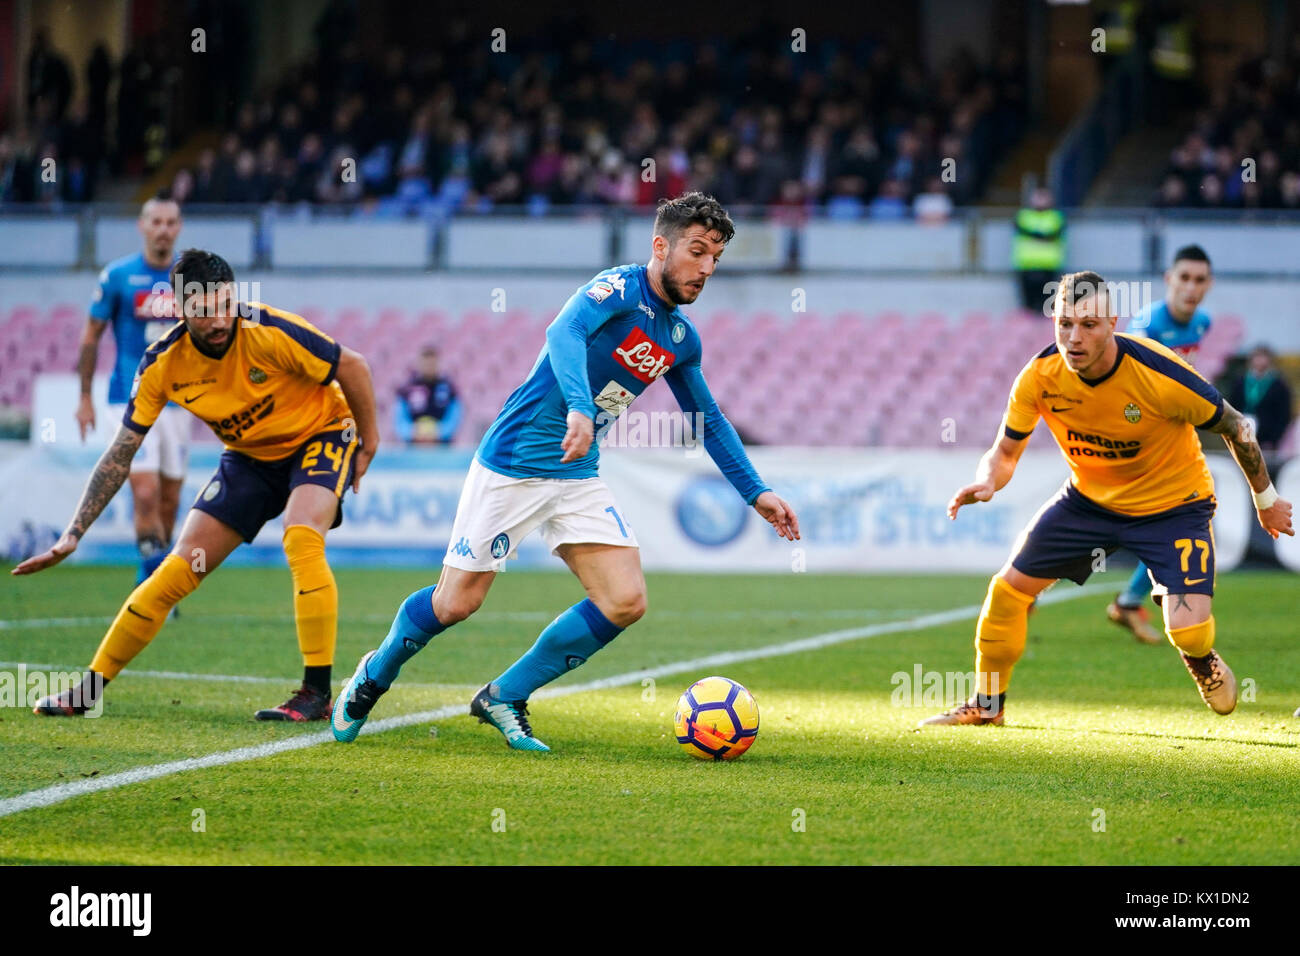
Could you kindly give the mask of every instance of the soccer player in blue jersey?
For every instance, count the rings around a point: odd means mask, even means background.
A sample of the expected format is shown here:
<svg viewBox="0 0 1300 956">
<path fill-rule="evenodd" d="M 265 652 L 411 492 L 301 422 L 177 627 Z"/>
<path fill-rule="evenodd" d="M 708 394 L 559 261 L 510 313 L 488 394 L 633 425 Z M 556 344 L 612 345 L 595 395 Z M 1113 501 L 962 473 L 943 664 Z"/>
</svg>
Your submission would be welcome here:
<svg viewBox="0 0 1300 956">
<path fill-rule="evenodd" d="M 78 366 L 81 395 L 76 417 L 83 443 L 88 429 L 94 430 L 97 415 L 90 395 L 100 341 L 110 326 L 117 350 L 108 390 L 109 418 L 120 420 L 126 408 L 135 374 L 147 346 L 176 324 L 169 273 L 174 261 L 174 248 L 182 226 L 180 206 L 172 199 L 154 198 L 143 204 L 137 225 L 143 240 L 143 251 L 110 262 L 100 274 L 81 342 Z M 131 465 L 129 479 L 140 564 L 136 584 L 142 583 L 161 563 L 168 552 L 187 466 L 189 421 L 179 405 L 169 404 L 150 431 Z"/>
<path fill-rule="evenodd" d="M 534 691 L 585 662 L 646 613 L 646 593 L 636 534 L 598 473 L 598 445 L 594 442 L 595 418 L 617 417 L 649 385 L 662 376 L 690 421 L 702 421 L 702 444 L 734 488 L 784 539 L 799 539 L 795 511 L 763 483 L 752 466 L 735 431 L 717 405 L 702 375 L 700 335 L 679 306 L 695 302 L 734 232 L 733 222 L 717 200 L 694 191 L 659 205 L 649 263 L 623 265 L 604 271 L 576 291 L 547 329 L 546 341 L 528 377 L 512 394 L 481 441 L 463 487 L 449 545 L 436 587 L 426 587 L 405 598 L 381 647 L 366 654 L 334 703 L 332 725 L 336 740 L 353 741 L 378 698 L 392 685 L 402 665 L 438 634 L 474 613 L 521 540 L 536 529 L 579 579 L 589 596 L 561 613 L 518 660 L 474 695 L 469 712 L 502 733 L 511 749 L 542 751 L 550 749 L 534 736 L 527 717 L 527 700 Z"/>
<path fill-rule="evenodd" d="M 1176 250 L 1172 266 L 1164 273 L 1165 295 L 1162 301 L 1147 305 L 1133 319 L 1127 331 L 1131 335 L 1152 339 L 1169 348 L 1192 364 L 1200 344 L 1211 325 L 1211 318 L 1200 304 L 1214 282 L 1209 257 L 1199 245 L 1189 245 Z M 1151 594 L 1152 585 L 1147 566 L 1140 559 L 1127 587 L 1107 606 L 1107 616 L 1112 622 L 1131 631 L 1138 641 L 1148 644 L 1163 644 L 1163 636 L 1152 626 L 1146 603 Z"/>
</svg>

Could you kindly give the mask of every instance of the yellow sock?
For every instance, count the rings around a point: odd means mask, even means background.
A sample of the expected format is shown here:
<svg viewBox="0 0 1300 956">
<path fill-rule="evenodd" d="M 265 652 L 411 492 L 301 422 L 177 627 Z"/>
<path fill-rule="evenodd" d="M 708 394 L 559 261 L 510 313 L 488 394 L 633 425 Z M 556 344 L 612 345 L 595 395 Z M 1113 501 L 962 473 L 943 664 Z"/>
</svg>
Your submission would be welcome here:
<svg viewBox="0 0 1300 956">
<path fill-rule="evenodd" d="M 1215 620 L 1212 614 L 1207 620 L 1198 624 L 1176 629 L 1166 626 L 1166 632 L 1171 643 L 1182 652 L 1192 657 L 1203 657 L 1213 649 L 1215 637 Z"/>
<path fill-rule="evenodd" d="M 334 577 L 326 559 L 324 538 L 317 530 L 305 525 L 291 525 L 284 530 L 283 543 L 293 580 L 295 617 L 299 644 L 306 667 L 332 666 L 337 634 L 337 617 L 338 595 Z"/>
<path fill-rule="evenodd" d="M 103 674 L 106 679 L 113 679 L 141 651 L 147 646 L 161 628 L 173 606 L 199 586 L 199 579 L 189 563 L 176 554 L 169 554 L 149 578 L 136 587 L 122 607 L 102 641 L 90 665 L 91 670 Z"/>
<path fill-rule="evenodd" d="M 975 643 L 976 649 L 977 692 L 987 695 L 1006 693 L 1012 670 L 1023 651 L 1027 633 L 1028 609 L 1034 598 L 1017 590 L 1000 577 L 995 576 L 990 584 L 977 626 Z"/>
</svg>

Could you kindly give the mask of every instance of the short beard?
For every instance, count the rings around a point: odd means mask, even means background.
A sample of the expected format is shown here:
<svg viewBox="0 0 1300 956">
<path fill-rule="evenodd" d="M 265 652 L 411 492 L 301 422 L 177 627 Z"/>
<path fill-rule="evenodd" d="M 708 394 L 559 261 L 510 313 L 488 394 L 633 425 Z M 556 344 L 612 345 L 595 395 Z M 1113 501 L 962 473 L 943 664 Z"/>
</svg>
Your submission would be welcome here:
<svg viewBox="0 0 1300 956">
<path fill-rule="evenodd" d="M 223 358 L 233 345 L 236 334 L 237 322 L 231 328 L 225 344 L 220 350 L 215 351 L 191 332 L 189 334 L 191 342 L 197 351 L 204 356 L 215 360 Z"/>
<path fill-rule="evenodd" d="M 683 288 L 665 273 L 662 278 L 665 291 L 668 295 L 673 305 L 678 305 L 684 303 L 688 303 L 692 300 L 690 296 L 684 292 Z"/>
</svg>

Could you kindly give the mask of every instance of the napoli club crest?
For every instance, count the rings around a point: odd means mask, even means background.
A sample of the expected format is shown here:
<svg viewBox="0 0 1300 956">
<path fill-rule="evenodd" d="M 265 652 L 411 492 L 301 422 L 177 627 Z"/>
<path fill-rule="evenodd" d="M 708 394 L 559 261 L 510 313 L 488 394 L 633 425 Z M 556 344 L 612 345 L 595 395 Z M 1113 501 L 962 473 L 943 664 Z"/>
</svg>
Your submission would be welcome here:
<svg viewBox="0 0 1300 956">
<path fill-rule="evenodd" d="M 1142 415 L 1140 407 L 1135 403 L 1128 403 L 1124 409 L 1124 415 L 1127 421 L 1134 424 L 1138 423 L 1141 419 Z"/>
<path fill-rule="evenodd" d="M 507 533 L 500 533 L 492 540 L 490 551 L 493 558 L 500 559 L 506 557 L 509 549 L 509 539 Z"/>
<path fill-rule="evenodd" d="M 265 383 L 267 379 L 267 375 L 262 369 L 255 367 L 251 367 L 248 373 L 248 377 L 253 384 L 258 385 Z"/>
<path fill-rule="evenodd" d="M 671 335 L 672 340 L 675 344 L 679 344 L 683 341 L 685 334 L 685 329 L 684 324 L 679 322 L 674 325 Z"/>
</svg>

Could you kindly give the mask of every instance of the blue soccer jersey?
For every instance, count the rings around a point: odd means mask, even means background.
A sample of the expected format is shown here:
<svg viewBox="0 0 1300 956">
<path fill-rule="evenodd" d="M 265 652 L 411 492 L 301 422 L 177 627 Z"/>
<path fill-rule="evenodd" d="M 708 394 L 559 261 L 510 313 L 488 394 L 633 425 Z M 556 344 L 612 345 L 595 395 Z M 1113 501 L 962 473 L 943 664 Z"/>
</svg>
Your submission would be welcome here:
<svg viewBox="0 0 1300 956">
<path fill-rule="evenodd" d="M 599 449 L 596 441 L 586 456 L 562 465 L 561 443 L 566 432 L 568 411 L 576 410 L 596 420 L 597 429 L 625 411 L 629 404 L 660 376 L 664 378 L 690 423 L 702 421 L 702 435 L 695 435 L 736 490 L 749 505 L 767 488 L 756 473 L 736 433 L 712 397 L 701 370 L 701 339 L 688 317 L 653 294 L 643 265 L 629 264 L 606 270 L 576 291 L 547 329 L 546 342 L 526 380 L 511 394 L 475 453 L 482 466 L 511 477 L 586 478 L 597 476 Z"/>
<path fill-rule="evenodd" d="M 1177 321 L 1170 312 L 1166 301 L 1161 300 L 1142 309 L 1133 319 L 1127 331 L 1134 336 L 1150 338 L 1171 349 L 1190 362 L 1194 357 L 1204 336 L 1211 326 L 1211 318 L 1203 309 L 1197 308 L 1187 322 Z"/>
<path fill-rule="evenodd" d="M 169 280 L 170 267 L 156 269 L 148 265 L 141 252 L 113 261 L 101 271 L 89 314 L 95 320 L 111 324 L 116 347 L 116 357 L 109 385 L 108 402 L 122 405 L 128 401 L 135 373 L 146 348 L 175 324 L 172 289 Z"/>
</svg>

